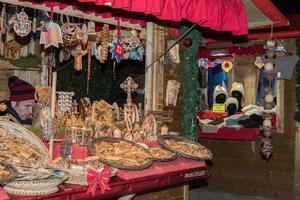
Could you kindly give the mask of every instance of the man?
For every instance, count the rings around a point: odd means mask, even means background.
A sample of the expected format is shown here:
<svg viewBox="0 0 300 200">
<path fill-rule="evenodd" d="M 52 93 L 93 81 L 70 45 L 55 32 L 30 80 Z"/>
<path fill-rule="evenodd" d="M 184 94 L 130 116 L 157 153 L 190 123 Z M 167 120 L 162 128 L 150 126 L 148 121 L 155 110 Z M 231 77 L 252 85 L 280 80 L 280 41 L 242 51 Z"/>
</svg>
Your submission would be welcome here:
<svg viewBox="0 0 300 200">
<path fill-rule="evenodd" d="M 27 125 L 31 125 L 32 123 L 32 116 L 34 100 L 35 89 L 32 85 L 25 81 L 15 76 L 13 76 L 8 79 L 8 87 L 10 91 L 10 101 L 2 101 L 0 104 L 0 115 L 7 115 L 10 119 L 12 121 L 20 124 Z"/>
</svg>

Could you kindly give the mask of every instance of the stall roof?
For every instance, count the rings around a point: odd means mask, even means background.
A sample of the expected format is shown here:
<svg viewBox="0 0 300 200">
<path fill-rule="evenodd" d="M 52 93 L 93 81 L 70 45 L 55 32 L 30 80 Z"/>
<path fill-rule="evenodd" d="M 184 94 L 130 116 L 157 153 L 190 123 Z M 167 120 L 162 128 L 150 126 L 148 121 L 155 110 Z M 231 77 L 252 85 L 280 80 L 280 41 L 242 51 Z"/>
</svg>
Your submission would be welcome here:
<svg viewBox="0 0 300 200">
<path fill-rule="evenodd" d="M 123 23 L 127 21 L 131 24 L 137 24 L 144 26 L 148 18 L 153 16 L 161 20 L 172 21 L 178 22 L 185 19 L 204 27 L 219 31 L 228 31 L 233 33 L 233 35 L 243 35 L 248 33 L 246 10 L 241 0 L 187 0 L 158 0 L 154 1 L 144 0 L 72 0 L 74 1 L 66 0 L 0 0 L 0 2 L 4 2 L 17 5 L 50 11 L 51 6 L 54 12 L 72 15 L 77 17 L 88 18 L 92 17 L 96 21 L 97 17 L 101 22 L 110 24 L 112 23 L 116 24 L 116 19 L 120 19 Z M 69 8 L 68 12 L 65 11 Z"/>
</svg>

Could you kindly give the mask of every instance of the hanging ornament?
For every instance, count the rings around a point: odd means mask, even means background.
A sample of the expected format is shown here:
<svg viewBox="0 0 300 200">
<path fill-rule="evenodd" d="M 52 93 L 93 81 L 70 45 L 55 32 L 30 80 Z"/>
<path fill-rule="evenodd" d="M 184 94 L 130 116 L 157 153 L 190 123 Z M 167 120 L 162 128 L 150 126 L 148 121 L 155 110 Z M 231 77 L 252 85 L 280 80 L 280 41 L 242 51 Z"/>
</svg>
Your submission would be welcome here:
<svg viewBox="0 0 300 200">
<path fill-rule="evenodd" d="M 193 44 L 191 39 L 190 38 L 186 38 L 183 40 L 183 44 L 185 47 L 189 47 L 193 45 L 191 44 Z"/>
<path fill-rule="evenodd" d="M 28 18 L 28 16 L 24 11 L 24 9 L 22 9 L 22 11 L 16 15 L 17 20 L 14 24 L 14 30 L 18 36 L 19 36 L 23 37 L 28 35 L 31 31 L 31 22 Z"/>
<path fill-rule="evenodd" d="M 102 47 L 101 53 L 101 57 L 100 62 L 103 63 L 107 60 L 108 55 L 109 47 L 111 43 L 113 38 L 111 34 L 110 36 L 109 29 L 109 25 L 105 24 L 104 25 L 103 30 L 98 33 L 97 34 L 97 39 L 100 43 Z"/>
<path fill-rule="evenodd" d="M 82 46 L 80 45 L 78 45 L 73 53 L 74 59 L 74 68 L 77 72 L 78 71 L 82 70 Z"/>
<path fill-rule="evenodd" d="M 58 111 L 61 115 L 65 115 L 64 114 L 71 111 L 72 107 L 72 96 L 74 96 L 74 93 L 72 92 L 64 92 L 60 91 L 56 93 L 58 93 L 58 98 L 57 103 L 58 107 Z"/>
<path fill-rule="evenodd" d="M 100 44 L 96 49 L 95 54 L 95 58 L 101 62 L 102 64 L 101 58 L 102 52 L 101 54 L 102 48 L 102 47 Z"/>
<path fill-rule="evenodd" d="M 221 66 L 223 70 L 223 71 L 227 72 L 227 73 L 231 71 L 233 67 L 233 65 L 232 61 L 225 59 L 224 61 L 223 59 Z"/>
<path fill-rule="evenodd" d="M 115 59 L 116 59 L 117 63 L 118 63 L 122 60 L 123 56 L 123 45 L 122 47 L 123 43 L 122 40 L 115 38 L 117 39 L 114 39 L 112 43 L 112 47 L 110 52 L 112 53 L 112 57 L 110 58 Z"/>
<path fill-rule="evenodd" d="M 83 35 L 82 45 L 86 45 L 88 41 L 88 29 L 85 23 L 82 25 L 81 31 Z"/>
<path fill-rule="evenodd" d="M 142 61 L 143 59 L 144 52 L 144 48 L 141 46 L 139 47 L 134 49 L 130 54 L 130 58 L 133 60 L 137 60 Z"/>
<path fill-rule="evenodd" d="M 95 28 L 95 23 L 93 21 L 89 21 L 91 22 L 88 22 L 88 27 L 87 27 L 89 35 L 90 34 L 95 34 L 96 33 Z"/>
<path fill-rule="evenodd" d="M 257 56 L 255 61 L 254 64 L 257 68 L 258 66 L 258 69 L 262 69 L 264 65 L 264 63 L 261 57 L 259 56 Z"/>
<path fill-rule="evenodd" d="M 58 45 L 63 43 L 63 41 L 60 26 L 52 21 L 51 20 L 48 24 L 46 32 L 41 31 L 40 42 L 40 44 L 44 44 L 45 49 L 51 46 L 53 46 L 57 48 L 60 46 Z"/>
<path fill-rule="evenodd" d="M 74 24 L 69 22 L 69 18 L 67 15 L 67 21 L 65 24 L 63 21 L 63 15 L 61 15 L 61 22 L 63 23 L 61 27 L 61 31 L 63 40 L 68 43 L 74 43 L 72 42 L 76 41 L 76 35 L 78 31 L 79 27 Z"/>
</svg>

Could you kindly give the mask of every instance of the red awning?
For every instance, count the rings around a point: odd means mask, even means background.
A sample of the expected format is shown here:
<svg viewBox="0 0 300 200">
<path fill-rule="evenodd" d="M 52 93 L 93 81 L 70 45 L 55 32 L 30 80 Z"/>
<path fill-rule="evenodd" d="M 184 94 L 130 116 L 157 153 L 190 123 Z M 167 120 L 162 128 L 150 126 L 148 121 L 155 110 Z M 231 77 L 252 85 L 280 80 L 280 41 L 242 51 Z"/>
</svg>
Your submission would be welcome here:
<svg viewBox="0 0 300 200">
<path fill-rule="evenodd" d="M 116 17 L 115 13 L 111 15 L 108 14 L 110 10 L 115 10 L 111 12 L 120 12 L 129 11 L 131 20 L 141 20 L 140 14 L 143 13 L 146 15 L 152 15 L 162 20 L 166 20 L 178 22 L 184 19 L 186 19 L 203 27 L 207 27 L 219 31 L 229 31 L 233 33 L 233 35 L 243 35 L 248 33 L 247 22 L 247 18 L 245 8 L 241 0 L 162 0 L 76 0 L 72 1 L 68 0 L 55 1 L 47 0 L 31 0 L 31 1 L 39 4 L 43 4 L 47 6 L 58 6 L 62 9 L 70 5 L 74 8 L 86 12 L 92 12 L 103 17 L 106 15 Z M 134 14 L 130 13 L 134 11 Z M 128 21 L 130 20 L 126 19 L 124 20 Z"/>
</svg>

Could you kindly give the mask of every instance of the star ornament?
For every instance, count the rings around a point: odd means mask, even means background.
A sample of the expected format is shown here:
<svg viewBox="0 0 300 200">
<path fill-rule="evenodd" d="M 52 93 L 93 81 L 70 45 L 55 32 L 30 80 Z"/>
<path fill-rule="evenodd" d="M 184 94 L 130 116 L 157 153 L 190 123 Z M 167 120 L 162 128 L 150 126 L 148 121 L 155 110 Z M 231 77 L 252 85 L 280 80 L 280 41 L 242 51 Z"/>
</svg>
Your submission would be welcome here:
<svg viewBox="0 0 300 200">
<path fill-rule="evenodd" d="M 124 51 L 123 44 L 122 40 L 118 39 L 114 39 L 112 43 L 112 48 L 110 52 L 112 53 L 112 59 L 116 59 L 117 63 L 118 63 L 123 59 Z"/>
</svg>

